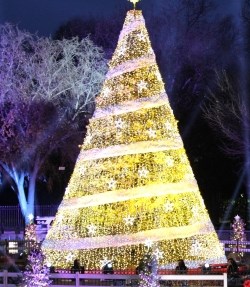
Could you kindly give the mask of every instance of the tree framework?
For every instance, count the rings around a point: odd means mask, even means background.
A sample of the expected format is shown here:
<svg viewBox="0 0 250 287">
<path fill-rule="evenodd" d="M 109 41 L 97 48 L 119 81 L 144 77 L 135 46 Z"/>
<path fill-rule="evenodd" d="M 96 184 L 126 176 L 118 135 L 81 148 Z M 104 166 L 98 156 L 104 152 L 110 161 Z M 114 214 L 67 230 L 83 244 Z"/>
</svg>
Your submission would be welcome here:
<svg viewBox="0 0 250 287">
<path fill-rule="evenodd" d="M 206 262 L 218 262 L 225 261 L 224 252 L 209 217 L 188 160 L 164 86 L 154 55 L 141 11 L 132 10 L 128 12 L 115 52 L 109 64 L 109 69 L 101 93 L 97 99 L 97 108 L 89 124 L 87 134 L 68 186 L 52 227 L 48 233 L 43 245 L 43 249 L 50 263 L 55 266 L 70 267 L 74 258 L 78 258 L 87 269 L 98 269 L 111 261 L 114 267 L 120 269 L 135 268 L 146 253 L 154 256 L 161 266 L 172 266 L 182 257 L 188 265 L 193 266 Z"/>
</svg>

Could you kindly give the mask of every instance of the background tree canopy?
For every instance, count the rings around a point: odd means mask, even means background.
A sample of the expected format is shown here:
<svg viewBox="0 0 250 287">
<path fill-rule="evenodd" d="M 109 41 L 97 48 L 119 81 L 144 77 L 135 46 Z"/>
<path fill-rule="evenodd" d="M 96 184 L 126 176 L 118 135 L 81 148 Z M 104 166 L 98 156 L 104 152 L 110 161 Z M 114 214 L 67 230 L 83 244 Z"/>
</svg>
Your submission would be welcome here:
<svg viewBox="0 0 250 287">
<path fill-rule="evenodd" d="M 19 203 L 26 220 L 30 213 L 34 214 L 34 207 L 37 179 L 44 171 L 43 180 L 50 173 L 53 166 L 52 162 L 48 165 L 48 161 L 53 154 L 63 151 L 62 161 L 74 161 L 77 153 L 78 144 L 82 142 L 86 123 L 94 109 L 94 98 L 98 93 L 106 71 L 106 62 L 100 49 L 88 38 L 80 40 L 76 38 L 59 40 L 53 40 L 49 38 L 41 38 L 20 30 L 14 26 L 7 24 L 0 27 L 0 52 L 1 56 L 0 69 L 0 84 L 1 88 L 0 95 L 0 135 L 0 147 L 1 153 L 0 164 L 2 171 L 17 194 Z"/>
</svg>

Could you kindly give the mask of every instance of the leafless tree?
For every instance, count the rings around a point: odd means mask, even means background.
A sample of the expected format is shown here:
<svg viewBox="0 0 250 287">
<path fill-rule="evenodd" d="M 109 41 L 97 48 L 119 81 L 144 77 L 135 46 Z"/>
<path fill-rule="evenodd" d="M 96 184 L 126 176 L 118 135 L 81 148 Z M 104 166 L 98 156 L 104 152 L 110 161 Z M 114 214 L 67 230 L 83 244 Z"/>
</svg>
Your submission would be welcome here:
<svg viewBox="0 0 250 287">
<path fill-rule="evenodd" d="M 49 38 L 41 38 L 26 32 L 20 31 L 17 27 L 7 24 L 0 27 L 0 103 L 1 107 L 0 120 L 0 148 L 1 152 L 0 163 L 1 168 L 9 177 L 13 183 L 13 187 L 16 191 L 21 208 L 26 220 L 28 214 L 34 213 L 35 185 L 38 174 L 50 153 L 68 140 L 76 137 L 79 132 L 79 126 L 85 115 L 93 112 L 95 97 L 98 93 L 106 71 L 106 63 L 101 49 L 94 45 L 88 37 L 79 41 L 76 37 L 69 40 L 53 40 Z M 24 181 L 28 181 L 28 196 L 25 196 Z"/>
<path fill-rule="evenodd" d="M 232 78 L 231 80 L 225 70 L 220 73 L 216 71 L 216 86 L 214 90 L 210 90 L 207 103 L 203 106 L 204 116 L 210 125 L 224 141 L 222 141 L 223 151 L 230 156 L 244 158 L 246 151 L 250 149 L 249 142 L 249 137 L 247 140 L 246 136 L 250 131 L 250 127 L 249 108 L 244 97 L 240 94 L 240 90 L 233 83 Z"/>
</svg>

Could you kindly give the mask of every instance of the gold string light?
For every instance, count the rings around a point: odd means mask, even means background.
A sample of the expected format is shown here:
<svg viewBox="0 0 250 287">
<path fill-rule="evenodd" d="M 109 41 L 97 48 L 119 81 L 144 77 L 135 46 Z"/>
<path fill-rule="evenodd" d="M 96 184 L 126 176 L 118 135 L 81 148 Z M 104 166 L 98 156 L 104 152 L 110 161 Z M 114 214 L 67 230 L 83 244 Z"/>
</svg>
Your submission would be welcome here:
<svg viewBox="0 0 250 287">
<path fill-rule="evenodd" d="M 182 257 L 190 266 L 210 262 L 224 261 L 224 253 L 210 220 L 187 157 L 178 129 L 177 122 L 171 109 L 154 55 L 141 11 L 133 10 L 128 12 L 115 52 L 109 64 L 109 70 L 98 98 L 96 111 L 88 126 L 87 135 L 83 144 L 68 186 L 52 227 L 49 231 L 43 245 L 44 252 L 52 265 L 60 267 L 71 267 L 74 258 L 78 258 L 86 269 L 100 269 L 105 260 L 111 260 L 115 269 L 127 269 L 136 267 L 145 254 L 156 251 L 159 258 L 159 265 L 170 266 Z M 129 0 L 136 6 L 137 0 Z"/>
</svg>

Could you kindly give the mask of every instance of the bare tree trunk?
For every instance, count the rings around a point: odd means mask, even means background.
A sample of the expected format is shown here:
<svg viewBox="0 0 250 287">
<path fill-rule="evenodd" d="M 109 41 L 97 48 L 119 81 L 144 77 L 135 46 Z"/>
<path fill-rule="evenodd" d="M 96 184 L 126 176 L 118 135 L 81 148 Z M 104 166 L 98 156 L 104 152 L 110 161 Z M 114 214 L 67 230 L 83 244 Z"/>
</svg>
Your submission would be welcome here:
<svg viewBox="0 0 250 287">
<path fill-rule="evenodd" d="M 27 209 L 27 215 L 29 216 L 30 214 L 34 216 L 34 209 L 35 199 L 36 183 L 37 175 L 39 170 L 40 164 L 40 162 L 38 158 L 35 162 L 34 167 L 32 172 L 30 172 L 28 192 Z M 28 222 L 26 221 L 26 223 L 30 223 Z"/>
<path fill-rule="evenodd" d="M 5 163 L 0 161 L 0 164 L 3 169 L 13 181 L 15 184 L 15 188 L 14 186 L 15 191 L 17 194 L 18 200 L 21 210 L 26 222 L 27 212 L 27 200 L 25 195 L 24 184 L 25 173 L 24 171 L 18 172 L 15 168 L 13 163 L 12 166 L 10 166 Z"/>
</svg>

